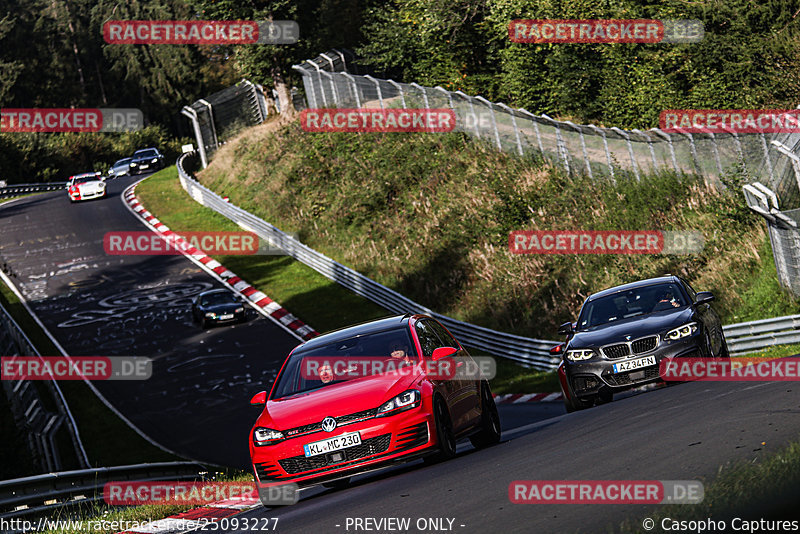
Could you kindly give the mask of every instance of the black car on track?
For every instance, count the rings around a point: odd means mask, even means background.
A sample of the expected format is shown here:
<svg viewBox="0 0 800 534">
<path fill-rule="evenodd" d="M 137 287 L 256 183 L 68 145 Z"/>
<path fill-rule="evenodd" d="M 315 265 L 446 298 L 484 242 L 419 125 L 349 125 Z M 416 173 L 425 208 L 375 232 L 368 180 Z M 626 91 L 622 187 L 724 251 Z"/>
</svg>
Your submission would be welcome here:
<svg viewBox="0 0 800 534">
<path fill-rule="evenodd" d="M 192 307 L 192 315 L 195 322 L 200 323 L 204 329 L 213 324 L 228 322 L 244 322 L 246 319 L 246 314 L 245 303 L 238 297 L 230 291 L 225 289 L 217 289 L 200 293 L 194 300 Z"/>
<path fill-rule="evenodd" d="M 582 306 L 577 323 L 564 323 L 559 329 L 558 333 L 568 336 L 565 346 L 555 347 L 550 353 L 563 355 L 557 371 L 567 411 L 591 407 L 597 400 L 610 401 L 616 392 L 659 380 L 659 363 L 663 358 L 706 357 L 725 358 L 729 356 L 719 316 L 709 304 L 715 299 L 711 292 L 697 292 L 682 278 L 675 276 L 665 276 L 614 287 L 589 296 Z"/>
<path fill-rule="evenodd" d="M 164 168 L 165 164 L 164 157 L 156 148 L 146 148 L 135 152 L 132 157 L 130 163 L 130 174 L 134 175 Z"/>
</svg>

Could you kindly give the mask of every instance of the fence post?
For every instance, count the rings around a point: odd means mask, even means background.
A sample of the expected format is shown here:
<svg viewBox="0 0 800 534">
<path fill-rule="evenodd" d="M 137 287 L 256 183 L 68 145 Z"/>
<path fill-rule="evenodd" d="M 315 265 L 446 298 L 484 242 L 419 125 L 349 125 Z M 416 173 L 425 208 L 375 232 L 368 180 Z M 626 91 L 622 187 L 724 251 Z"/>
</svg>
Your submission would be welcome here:
<svg viewBox="0 0 800 534">
<path fill-rule="evenodd" d="M 357 108 L 361 108 L 361 101 L 359 96 L 358 89 L 357 85 L 353 76 L 346 72 L 342 72 L 341 75 L 347 79 L 351 81 L 356 101 Z"/>
<path fill-rule="evenodd" d="M 391 79 L 387 81 L 394 86 L 397 90 L 401 98 L 401 102 L 403 107 L 403 109 L 407 109 L 407 107 L 405 99 L 404 92 L 402 88 L 398 83 Z"/>
<path fill-rule="evenodd" d="M 719 176 L 722 176 L 723 172 L 723 168 L 721 162 L 715 134 L 711 132 L 707 132 L 711 137 L 714 155 L 716 162 Z"/>
<path fill-rule="evenodd" d="M 502 151 L 502 146 L 500 138 L 496 119 L 493 107 L 491 102 L 480 96 L 476 97 L 476 101 L 477 100 L 481 102 L 488 107 L 491 112 L 491 117 L 493 125 L 497 147 L 498 149 Z"/>
<path fill-rule="evenodd" d="M 514 131 L 518 155 L 523 156 L 523 149 L 522 147 L 520 133 L 516 122 L 516 118 L 514 112 L 510 107 L 503 103 L 498 103 L 497 105 L 506 111 L 506 112 L 511 118 Z"/>
<path fill-rule="evenodd" d="M 775 181 L 774 173 L 770 158 L 765 136 L 763 132 L 759 134 L 764 154 L 765 162 L 767 166 L 770 178 L 770 185 L 774 187 Z"/>
<path fill-rule="evenodd" d="M 677 174 L 681 172 L 678 165 L 673 143 L 670 135 L 665 132 L 657 128 L 650 130 L 666 140 L 669 146 L 670 154 L 674 169 Z"/>
<path fill-rule="evenodd" d="M 306 89 L 307 96 L 309 99 L 309 107 L 314 108 L 319 108 L 319 106 L 314 85 L 313 77 L 311 76 L 311 72 L 306 69 L 301 65 L 295 65 L 291 68 L 300 72 Z"/>
<path fill-rule="evenodd" d="M 381 109 L 385 109 L 384 103 L 383 100 L 382 92 L 379 81 L 371 76 L 369 75 L 365 75 L 364 77 L 369 80 L 373 82 L 375 84 L 378 96 Z M 405 108 L 405 103 L 404 106 Z"/>
<path fill-rule="evenodd" d="M 705 179 L 699 164 L 699 160 L 697 156 L 696 147 L 692 134 L 684 131 L 680 129 L 676 129 L 677 132 L 685 137 L 689 140 L 690 146 L 690 152 L 692 156 L 693 164 L 694 168 L 697 175 L 702 177 Z"/>
<path fill-rule="evenodd" d="M 340 101 L 338 93 L 333 78 L 333 74 L 323 71 L 320 73 L 329 79 L 335 105 L 337 108 L 340 107 Z"/>
<path fill-rule="evenodd" d="M 626 141 L 633 171 L 637 181 L 640 181 L 640 176 L 631 140 L 629 135 L 624 131 L 616 127 L 609 128 L 626 140 Z"/>
<path fill-rule="evenodd" d="M 583 156 L 585 166 L 587 170 L 589 177 L 593 179 L 593 174 L 588 156 L 588 152 L 586 146 L 583 132 L 581 128 L 570 121 L 565 121 L 565 123 L 579 133 Z"/>
<path fill-rule="evenodd" d="M 472 98 L 459 90 L 454 93 L 457 94 L 467 101 L 470 107 L 470 112 L 472 116 L 475 120 L 474 119 L 475 125 L 475 134 L 477 138 L 481 139 L 480 131 L 478 127 L 478 123 L 477 116 L 474 110 L 474 106 L 472 102 Z"/>
<path fill-rule="evenodd" d="M 321 72 L 320 66 L 313 60 L 306 60 L 310 63 L 315 67 L 317 75 L 317 79 L 319 88 L 322 96 L 323 108 L 328 106 L 326 97 L 322 81 Z"/>
<path fill-rule="evenodd" d="M 188 106 L 183 106 L 181 113 L 189 118 L 192 123 L 195 134 L 195 137 L 198 144 L 198 151 L 200 155 L 202 167 L 207 168 L 208 164 L 206 152 L 201 130 L 200 129 L 198 116 L 196 111 L 192 108 Z"/>
<path fill-rule="evenodd" d="M 799 191 L 800 191 L 800 157 L 793 153 L 787 146 L 776 140 L 772 140 L 770 145 L 774 146 L 776 150 L 783 154 L 790 159 Z"/>
<path fill-rule="evenodd" d="M 647 141 L 648 147 L 650 152 L 653 168 L 654 173 L 658 167 L 658 166 L 653 146 L 653 142 L 650 136 L 641 130 L 635 129 L 630 130 L 644 137 Z"/>
<path fill-rule="evenodd" d="M 571 170 L 569 160 L 569 154 L 564 142 L 563 139 L 560 128 L 560 123 L 543 113 L 541 117 L 549 122 L 556 129 L 556 146 L 558 155 L 561 157 L 565 169 L 568 175 L 571 175 Z"/>
<path fill-rule="evenodd" d="M 216 129 L 214 122 L 213 111 L 213 106 L 208 102 L 204 99 L 200 99 L 198 102 L 205 105 L 207 108 L 209 116 L 209 122 L 211 127 L 211 131 L 213 136 L 213 147 L 215 151 L 219 148 L 219 144 Z"/>
</svg>

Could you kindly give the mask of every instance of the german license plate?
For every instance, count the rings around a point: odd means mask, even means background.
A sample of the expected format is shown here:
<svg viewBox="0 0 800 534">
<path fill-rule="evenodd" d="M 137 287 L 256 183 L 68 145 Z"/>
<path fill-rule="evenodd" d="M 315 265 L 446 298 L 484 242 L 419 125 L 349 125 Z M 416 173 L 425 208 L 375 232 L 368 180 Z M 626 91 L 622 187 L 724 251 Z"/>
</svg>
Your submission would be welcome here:
<svg viewBox="0 0 800 534">
<path fill-rule="evenodd" d="M 304 445 L 304 452 L 306 457 L 310 457 L 342 449 L 361 444 L 360 434 L 356 432 L 342 434 L 332 438 L 311 443 Z"/>
<path fill-rule="evenodd" d="M 222 314 L 224 315 L 220 315 L 220 319 L 222 320 L 226 320 L 231 319 L 235 316 L 232 314 Z"/>
<path fill-rule="evenodd" d="M 619 373 L 634 370 L 650 366 L 656 365 L 656 360 L 655 356 L 649 356 L 647 357 L 621 362 L 613 364 L 613 373 Z"/>
</svg>

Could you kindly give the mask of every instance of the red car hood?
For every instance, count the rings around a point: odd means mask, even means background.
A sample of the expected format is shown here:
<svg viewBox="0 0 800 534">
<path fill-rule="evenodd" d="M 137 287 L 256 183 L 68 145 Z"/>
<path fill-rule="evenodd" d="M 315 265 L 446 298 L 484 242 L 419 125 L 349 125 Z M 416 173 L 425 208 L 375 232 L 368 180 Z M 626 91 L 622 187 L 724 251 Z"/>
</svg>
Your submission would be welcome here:
<svg viewBox="0 0 800 534">
<path fill-rule="evenodd" d="M 357 378 L 290 397 L 268 401 L 256 424 L 262 426 L 279 430 L 283 430 L 318 422 L 327 416 L 336 417 L 375 408 L 411 387 L 422 371 L 392 377 L 385 375 Z"/>
</svg>

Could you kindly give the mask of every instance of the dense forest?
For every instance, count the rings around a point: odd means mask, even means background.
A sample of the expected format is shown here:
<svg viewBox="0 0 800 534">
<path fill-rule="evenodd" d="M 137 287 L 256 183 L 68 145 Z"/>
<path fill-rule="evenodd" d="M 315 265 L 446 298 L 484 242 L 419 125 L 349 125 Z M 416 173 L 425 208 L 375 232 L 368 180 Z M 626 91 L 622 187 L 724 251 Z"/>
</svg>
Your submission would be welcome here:
<svg viewBox="0 0 800 534">
<path fill-rule="evenodd" d="M 109 139 L 97 140 L 98 134 L 0 134 L 0 178 L 12 182 L 64 179 L 65 174 L 114 158 L 139 142 L 163 143 L 190 134 L 180 107 L 244 78 L 275 89 L 286 110 L 290 88 L 301 83 L 291 66 L 335 46 L 354 50 L 378 74 L 398 80 L 465 91 L 535 112 L 576 121 L 628 128 L 656 127 L 660 110 L 674 108 L 796 108 L 800 83 L 800 45 L 797 16 L 800 11 L 800 0 L 712 0 L 704 2 L 620 0 L 291 0 L 241 2 L 237 0 L 135 0 L 130 2 L 77 0 L 0 0 L 0 108 L 53 107 L 132 107 L 141 109 L 150 127 L 131 141 L 117 139 L 123 134 L 103 134 Z M 184 46 L 180 45 L 110 45 L 103 40 L 102 27 L 107 20 L 296 20 L 302 37 L 295 45 Z M 509 41 L 508 22 L 521 18 L 591 19 L 600 18 L 698 19 L 706 26 L 703 41 L 689 44 L 528 44 Z"/>
</svg>

